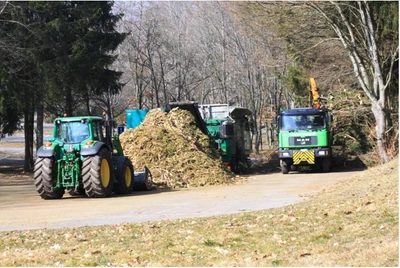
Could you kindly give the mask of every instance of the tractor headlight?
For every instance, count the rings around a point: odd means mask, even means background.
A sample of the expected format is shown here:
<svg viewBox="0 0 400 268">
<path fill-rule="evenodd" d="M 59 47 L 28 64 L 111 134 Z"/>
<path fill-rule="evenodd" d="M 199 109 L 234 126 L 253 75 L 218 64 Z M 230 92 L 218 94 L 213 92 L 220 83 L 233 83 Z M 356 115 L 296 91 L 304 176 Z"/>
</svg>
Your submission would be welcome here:
<svg viewBox="0 0 400 268">
<path fill-rule="evenodd" d="M 52 146 L 52 142 L 45 142 L 44 145 L 44 147 L 48 148 Z"/>
<path fill-rule="evenodd" d="M 283 152 L 282 155 L 284 157 L 290 157 L 290 154 L 287 152 Z"/>
<path fill-rule="evenodd" d="M 324 156 L 327 155 L 327 151 L 318 151 L 318 155 L 320 156 Z"/>
</svg>

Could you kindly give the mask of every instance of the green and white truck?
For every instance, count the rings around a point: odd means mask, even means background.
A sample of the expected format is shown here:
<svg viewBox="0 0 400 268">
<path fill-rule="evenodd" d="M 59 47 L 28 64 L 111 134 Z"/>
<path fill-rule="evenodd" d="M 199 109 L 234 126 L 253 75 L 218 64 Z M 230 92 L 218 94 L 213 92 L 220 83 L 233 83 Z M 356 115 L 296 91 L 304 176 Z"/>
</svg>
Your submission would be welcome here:
<svg viewBox="0 0 400 268">
<path fill-rule="evenodd" d="M 283 174 L 287 174 L 291 171 L 296 170 L 298 166 L 312 165 L 318 167 L 324 172 L 328 172 L 331 166 L 332 152 L 331 146 L 333 137 L 331 126 L 334 117 L 324 108 L 299 108 L 283 110 L 274 119 L 278 129 L 278 157 L 280 161 L 280 166 Z"/>
</svg>

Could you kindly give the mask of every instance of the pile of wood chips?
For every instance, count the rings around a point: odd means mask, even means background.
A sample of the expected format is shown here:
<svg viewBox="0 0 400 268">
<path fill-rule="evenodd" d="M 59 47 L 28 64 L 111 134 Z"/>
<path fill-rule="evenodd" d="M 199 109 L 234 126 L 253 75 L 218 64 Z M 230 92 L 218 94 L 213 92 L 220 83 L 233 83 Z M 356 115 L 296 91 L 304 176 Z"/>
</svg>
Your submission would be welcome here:
<svg viewBox="0 0 400 268">
<path fill-rule="evenodd" d="M 162 189 L 184 188 L 224 184 L 229 184 L 235 181 L 235 175 L 230 171 L 226 167 L 221 160 L 219 153 L 212 147 L 208 137 L 197 128 L 193 115 L 189 112 L 178 108 L 174 108 L 168 114 L 158 109 L 151 110 L 146 116 L 141 125 L 134 129 L 127 129 L 120 136 L 121 144 L 125 155 L 129 157 L 133 164 L 135 170 L 140 171 L 146 166 L 151 172 L 153 179 L 153 183 L 157 188 Z"/>
</svg>

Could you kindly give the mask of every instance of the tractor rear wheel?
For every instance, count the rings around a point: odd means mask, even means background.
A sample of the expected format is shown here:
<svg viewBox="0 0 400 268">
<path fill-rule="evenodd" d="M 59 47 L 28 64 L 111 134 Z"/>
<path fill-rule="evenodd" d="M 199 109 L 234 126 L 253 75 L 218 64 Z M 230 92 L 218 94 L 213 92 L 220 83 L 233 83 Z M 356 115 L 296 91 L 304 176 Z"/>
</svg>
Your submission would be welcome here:
<svg viewBox="0 0 400 268">
<path fill-rule="evenodd" d="M 117 183 L 114 187 L 115 191 L 115 193 L 122 194 L 128 194 L 132 192 L 134 184 L 134 173 L 133 166 L 131 162 L 128 158 L 122 157 L 118 159 L 117 168 L 115 172 L 116 180 L 117 178 Z M 121 161 L 123 163 L 118 163 Z"/>
<path fill-rule="evenodd" d="M 84 188 L 87 196 L 90 197 L 106 197 L 110 196 L 113 188 L 113 179 L 111 165 L 110 153 L 106 149 L 102 149 L 95 155 L 86 157 L 83 161 L 82 168 L 82 179 Z"/>
<path fill-rule="evenodd" d="M 64 188 L 59 188 L 55 189 L 57 181 L 57 165 L 53 158 L 46 158 L 38 157 L 34 164 L 34 181 L 35 187 L 40 196 L 44 199 L 61 199 L 64 193 Z"/>
</svg>

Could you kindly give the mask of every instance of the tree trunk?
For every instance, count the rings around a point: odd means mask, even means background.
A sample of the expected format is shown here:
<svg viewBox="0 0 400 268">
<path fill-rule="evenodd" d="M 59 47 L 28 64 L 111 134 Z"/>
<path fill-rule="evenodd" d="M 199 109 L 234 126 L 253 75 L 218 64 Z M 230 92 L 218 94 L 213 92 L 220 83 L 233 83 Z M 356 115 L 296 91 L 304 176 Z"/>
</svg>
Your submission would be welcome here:
<svg viewBox="0 0 400 268">
<path fill-rule="evenodd" d="M 257 122 L 258 119 L 256 114 L 255 111 L 253 115 L 254 125 L 255 141 L 255 150 L 257 154 L 259 153 L 260 149 L 260 139 L 261 125 L 259 129 Z"/>
<path fill-rule="evenodd" d="M 378 46 L 378 34 L 372 19 L 373 15 L 369 2 L 359 2 L 354 6 L 359 14 L 358 21 L 352 17 L 351 19 L 346 16 L 347 4 L 343 5 L 333 1 L 331 3 L 336 9 L 341 19 L 339 24 L 335 18 L 330 17 L 332 14 L 325 11 L 317 5 L 312 4 L 313 7 L 320 12 L 332 27 L 341 41 L 345 49 L 347 50 L 360 86 L 371 101 L 372 107 L 371 109 L 376 121 L 376 143 L 380 159 L 382 163 L 388 162 L 386 138 L 387 122 L 387 117 L 385 105 L 386 99 L 386 91 L 392 76 L 394 64 L 398 59 L 398 42 L 394 42 L 393 52 L 386 61 L 392 62 L 387 70 L 382 69 L 384 57 L 380 56 Z M 361 31 L 361 41 L 356 38 Z"/>
<path fill-rule="evenodd" d="M 28 95 L 26 104 L 24 110 L 24 126 L 25 146 L 24 167 L 24 171 L 27 172 L 31 172 L 33 169 L 33 147 L 34 139 L 33 135 L 34 129 L 34 114 L 32 102 L 32 97 L 31 99 Z"/>
<path fill-rule="evenodd" d="M 66 109 L 65 114 L 66 112 L 67 116 L 73 116 L 73 108 L 72 101 L 73 99 L 72 94 L 72 90 L 70 89 L 66 89 Z"/>
<path fill-rule="evenodd" d="M 376 124 L 376 136 L 378 153 L 382 163 L 384 163 L 388 162 L 388 157 L 386 151 L 386 135 L 385 131 L 386 129 L 386 114 L 384 110 L 379 104 L 380 103 L 372 103 L 372 111 L 375 118 Z"/>
<path fill-rule="evenodd" d="M 37 112 L 36 127 L 36 150 L 38 150 L 43 144 L 43 130 L 44 114 L 43 107 L 42 103 L 39 102 L 39 104 L 37 108 Z"/>
<path fill-rule="evenodd" d="M 89 98 L 90 94 L 88 93 L 86 93 L 84 97 L 85 98 L 85 102 L 87 113 L 89 116 L 93 114 L 91 114 L 90 99 L 90 96 Z"/>
<path fill-rule="evenodd" d="M 159 50 L 157 51 L 159 60 L 161 76 L 160 78 L 162 83 L 161 82 L 162 88 L 162 89 L 164 100 L 163 107 L 166 107 L 169 102 L 168 100 L 167 89 L 165 78 L 164 70 L 163 57 Z"/>
</svg>

